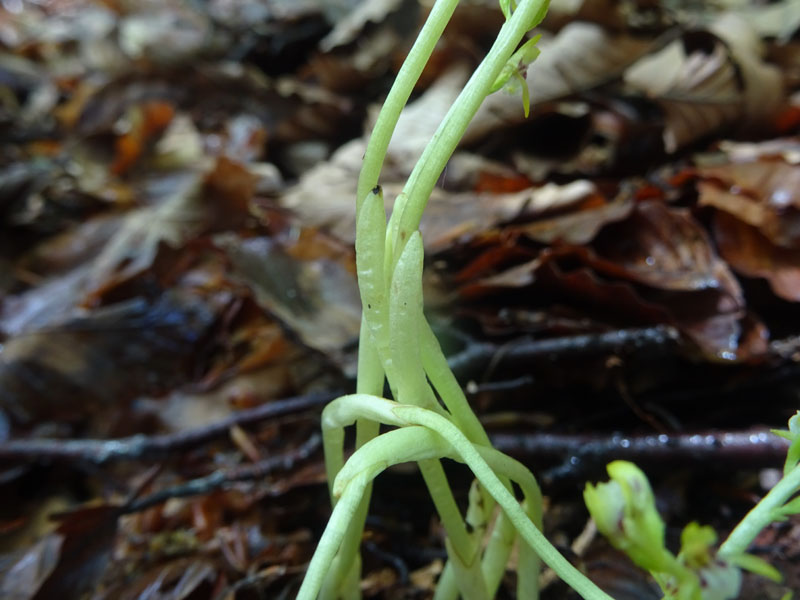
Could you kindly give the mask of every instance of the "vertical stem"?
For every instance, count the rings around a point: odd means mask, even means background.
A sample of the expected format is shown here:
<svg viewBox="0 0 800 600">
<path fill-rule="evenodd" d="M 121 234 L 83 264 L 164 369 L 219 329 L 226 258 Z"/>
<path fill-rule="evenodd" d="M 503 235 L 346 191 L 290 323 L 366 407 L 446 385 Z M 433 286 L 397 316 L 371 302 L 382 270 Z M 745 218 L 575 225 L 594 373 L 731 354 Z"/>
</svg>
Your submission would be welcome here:
<svg viewBox="0 0 800 600">
<path fill-rule="evenodd" d="M 469 405 L 461 387 L 450 368 L 437 339 L 426 319 L 422 314 L 420 329 L 420 355 L 427 376 L 452 415 L 454 421 L 470 440 L 474 443 L 490 446 L 490 440 L 477 417 Z"/>
<path fill-rule="evenodd" d="M 472 76 L 446 115 L 416 164 L 393 211 L 388 235 L 392 235 L 395 261 L 409 237 L 419 226 L 421 217 L 433 188 L 470 122 L 493 85 L 500 72 L 527 32 L 543 18 L 547 5 L 547 0 L 521 0 L 511 16 L 503 25 L 491 49 Z"/>
<path fill-rule="evenodd" d="M 326 573 L 336 554 L 343 539 L 347 532 L 349 524 L 357 508 L 367 484 L 370 480 L 369 473 L 364 472 L 351 482 L 334 508 L 325 530 L 308 567 L 305 577 L 298 593 L 297 600 L 315 600 L 323 583 Z"/>
<path fill-rule="evenodd" d="M 357 214 L 366 195 L 378 184 L 378 180 L 387 149 L 401 112 L 407 101 L 458 3 L 458 0 L 437 0 L 401 68 L 384 103 L 372 132 L 366 149 L 357 187 Z"/>
</svg>

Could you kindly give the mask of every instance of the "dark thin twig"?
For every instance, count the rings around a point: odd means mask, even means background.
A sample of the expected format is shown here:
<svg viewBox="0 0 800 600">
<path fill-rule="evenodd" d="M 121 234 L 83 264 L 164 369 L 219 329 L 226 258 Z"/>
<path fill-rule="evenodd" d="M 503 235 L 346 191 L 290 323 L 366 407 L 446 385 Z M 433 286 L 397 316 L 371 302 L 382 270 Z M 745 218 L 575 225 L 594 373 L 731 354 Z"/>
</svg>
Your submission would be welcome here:
<svg viewBox="0 0 800 600">
<path fill-rule="evenodd" d="M 188 481 L 182 484 L 160 490 L 148 496 L 129 502 L 123 509 L 123 513 L 129 513 L 141 511 L 174 498 L 206 494 L 236 482 L 260 479 L 277 470 L 288 471 L 298 462 L 306 459 L 310 456 L 320 447 L 321 441 L 320 435 L 314 434 L 305 442 L 294 450 L 253 463 L 226 470 L 218 470 L 206 476 Z"/>
<path fill-rule="evenodd" d="M 729 468 L 782 466 L 788 447 L 788 441 L 765 430 L 755 430 L 743 432 L 712 432 L 696 434 L 669 434 L 628 436 L 618 435 L 606 436 L 533 433 L 498 433 L 489 435 L 495 447 L 526 462 L 537 460 L 560 460 L 561 464 L 544 472 L 541 477 L 544 483 L 553 483 L 566 480 L 583 480 L 603 469 L 610 460 L 621 459 L 637 462 L 647 462 L 670 466 L 702 462 L 724 470 Z"/>
<path fill-rule="evenodd" d="M 496 359 L 498 352 L 503 352 L 499 362 L 506 366 L 525 365 L 536 359 L 549 358 L 555 360 L 561 358 L 602 354 L 607 353 L 623 353 L 648 349 L 659 350 L 666 349 L 673 350 L 679 339 L 679 334 L 673 327 L 660 325 L 646 328 L 617 330 L 608 332 L 536 340 L 523 338 L 507 344 L 499 345 L 487 342 L 470 343 L 461 351 L 451 355 L 448 359 L 451 368 L 460 380 L 481 372 Z"/>
<path fill-rule="evenodd" d="M 322 406 L 340 394 L 336 392 L 329 392 L 276 400 L 254 408 L 240 411 L 221 421 L 205 426 L 174 433 L 150 436 L 139 435 L 113 440 L 77 439 L 19 439 L 0 444 L 0 462 L 17 463 L 24 461 L 49 462 L 83 462 L 100 465 L 122 460 L 145 460 L 162 459 L 182 450 L 188 449 L 227 435 L 231 426 L 252 424 L 268 419 L 287 415 Z"/>
</svg>

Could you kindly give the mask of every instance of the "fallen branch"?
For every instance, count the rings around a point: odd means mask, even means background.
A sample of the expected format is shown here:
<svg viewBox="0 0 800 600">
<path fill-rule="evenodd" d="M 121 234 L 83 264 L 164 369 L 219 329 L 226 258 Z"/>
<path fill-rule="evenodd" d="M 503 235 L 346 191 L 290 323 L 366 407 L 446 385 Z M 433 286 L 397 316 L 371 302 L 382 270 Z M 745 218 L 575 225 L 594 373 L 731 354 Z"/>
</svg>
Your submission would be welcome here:
<svg viewBox="0 0 800 600">
<path fill-rule="evenodd" d="M 253 424 L 269 419 L 320 407 L 341 394 L 341 391 L 293 397 L 274 401 L 254 408 L 240 411 L 223 420 L 205 426 L 174 433 L 149 436 L 140 434 L 125 438 L 105 440 L 87 439 L 19 439 L 0 444 L 0 462 L 9 463 L 32 462 L 80 462 L 103 465 L 122 460 L 132 461 L 162 459 L 182 450 L 192 448 L 212 440 L 227 436 L 232 426 Z"/>
<path fill-rule="evenodd" d="M 497 433 L 490 435 L 494 447 L 527 463 L 534 461 L 557 460 L 562 464 L 541 473 L 541 480 L 545 485 L 568 480 L 584 480 L 596 472 L 603 470 L 607 462 L 617 459 L 643 463 L 647 462 L 670 466 L 706 463 L 720 469 L 750 467 L 782 467 L 789 444 L 786 440 L 764 429 L 740 432 L 716 432 L 626 436 L 622 435 L 605 436 L 534 433 Z"/>
<path fill-rule="evenodd" d="M 673 327 L 660 325 L 646 328 L 617 330 L 599 333 L 536 340 L 528 338 L 517 339 L 509 343 L 500 345 L 488 342 L 468 342 L 464 349 L 448 357 L 448 363 L 458 378 L 463 381 L 499 364 L 507 367 L 530 365 L 532 361 L 546 358 L 555 361 L 563 358 L 613 353 L 641 352 L 645 350 L 662 351 L 672 351 L 679 341 L 679 334 Z"/>
<path fill-rule="evenodd" d="M 294 450 L 253 463 L 230 469 L 216 471 L 206 476 L 191 480 L 182 484 L 160 490 L 150 495 L 130 501 L 123 509 L 123 513 L 131 513 L 141 511 L 174 498 L 208 494 L 213 491 L 224 488 L 235 482 L 259 480 L 278 470 L 287 471 L 293 468 L 297 462 L 307 459 L 321 446 L 321 436 L 314 433 L 308 440 Z"/>
</svg>

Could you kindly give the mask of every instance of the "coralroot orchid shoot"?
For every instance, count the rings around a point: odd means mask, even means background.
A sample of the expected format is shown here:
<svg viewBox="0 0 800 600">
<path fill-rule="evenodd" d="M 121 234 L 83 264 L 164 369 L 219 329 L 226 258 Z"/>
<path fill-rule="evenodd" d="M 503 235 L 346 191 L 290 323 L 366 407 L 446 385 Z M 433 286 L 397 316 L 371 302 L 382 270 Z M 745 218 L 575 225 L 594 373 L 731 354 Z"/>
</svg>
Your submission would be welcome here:
<svg viewBox="0 0 800 600">
<path fill-rule="evenodd" d="M 423 243 L 417 227 L 431 190 L 483 99 L 496 88 L 521 77 L 525 65 L 537 56 L 536 37 L 519 46 L 528 32 L 542 20 L 547 8 L 547 0 L 504 1 L 502 7 L 507 19 L 490 51 L 444 119 L 395 202 L 391 221 L 387 225 L 379 176 L 388 144 L 400 113 L 458 1 L 437 0 L 385 102 L 368 145 L 358 186 L 356 239 L 357 271 L 363 311 L 356 394 L 333 400 L 323 412 L 323 439 L 333 512 L 298 595 L 299 600 L 359 598 L 360 560 L 357 554 L 368 506 L 371 480 L 389 466 L 402 462 L 417 462 L 447 536 L 445 543 L 450 558 L 437 588 L 435 599 L 488 600 L 496 595 L 514 543 L 519 542 L 517 590 L 519 599 L 538 599 L 538 572 L 541 559 L 586 599 L 597 600 L 610 598 L 560 555 L 541 533 L 541 494 L 532 474 L 522 464 L 494 450 L 459 386 L 424 315 L 422 291 Z M 447 458 L 466 463 L 476 476 L 466 517 L 457 505 L 440 460 Z M 344 428 L 356 424 L 356 452 L 344 462 Z M 525 496 L 521 504 L 512 494 L 511 481 L 517 483 Z M 380 398 L 386 379 L 395 401 Z M 503 510 L 489 529 L 497 504 Z M 380 424 L 396 428 L 378 435 Z"/>
</svg>

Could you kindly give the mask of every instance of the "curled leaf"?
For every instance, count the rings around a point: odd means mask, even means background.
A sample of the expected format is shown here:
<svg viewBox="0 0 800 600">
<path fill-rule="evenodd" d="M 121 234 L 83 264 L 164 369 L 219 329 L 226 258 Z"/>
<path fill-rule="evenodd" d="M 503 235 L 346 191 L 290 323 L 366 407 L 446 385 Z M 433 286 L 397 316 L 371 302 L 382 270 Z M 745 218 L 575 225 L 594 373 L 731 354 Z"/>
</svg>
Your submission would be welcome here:
<svg viewBox="0 0 800 600">
<path fill-rule="evenodd" d="M 527 71 L 527 67 L 539 56 L 540 51 L 536 44 L 542 36 L 539 34 L 528 40 L 516 51 L 512 55 L 504 66 L 491 88 L 491 93 L 503 88 L 512 95 L 519 90 L 522 94 L 524 114 L 527 119 L 529 115 L 530 107 L 530 98 L 528 86 L 524 75 Z"/>
</svg>

